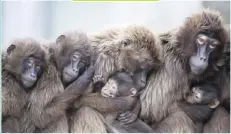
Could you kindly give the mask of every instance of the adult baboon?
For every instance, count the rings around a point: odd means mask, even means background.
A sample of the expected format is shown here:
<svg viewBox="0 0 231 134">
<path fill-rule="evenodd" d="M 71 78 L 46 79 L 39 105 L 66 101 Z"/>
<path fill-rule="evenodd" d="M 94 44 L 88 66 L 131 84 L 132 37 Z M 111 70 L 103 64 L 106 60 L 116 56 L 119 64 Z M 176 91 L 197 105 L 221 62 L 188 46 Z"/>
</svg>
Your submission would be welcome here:
<svg viewBox="0 0 231 134">
<path fill-rule="evenodd" d="M 84 92 L 86 88 L 91 82 L 92 78 L 94 74 L 94 67 L 89 67 L 88 52 L 84 43 L 87 43 L 85 38 L 82 38 L 83 35 L 75 32 L 73 36 L 66 35 L 62 35 L 58 37 L 55 44 L 53 42 L 49 48 L 49 54 L 47 54 L 47 67 L 44 72 L 34 89 L 30 96 L 28 105 L 30 116 L 34 123 L 37 128 L 36 132 L 68 132 L 68 122 L 66 114 L 66 110 L 68 107 L 69 101 L 76 98 L 80 93 Z"/>
<path fill-rule="evenodd" d="M 222 56 L 219 60 L 217 64 L 216 64 L 219 75 L 215 77 L 215 83 L 220 86 L 221 90 L 221 105 L 215 111 L 211 118 L 208 122 L 204 124 L 204 127 L 203 132 L 205 132 L 210 133 L 208 132 L 217 133 L 226 133 L 230 132 L 230 110 L 229 112 L 230 106 L 230 64 L 230 60 L 229 43 L 227 48 Z"/>
<path fill-rule="evenodd" d="M 134 73 L 136 70 L 141 69 L 150 68 L 160 66 L 161 62 L 160 63 L 162 56 L 162 52 L 159 40 L 157 40 L 153 33 L 146 28 L 141 26 L 129 26 L 124 28 L 114 29 L 107 30 L 97 35 L 92 36 L 91 40 L 91 44 L 93 51 L 94 56 L 95 54 L 96 59 L 94 59 L 95 63 L 95 74 L 93 79 L 94 83 L 101 82 L 105 84 L 109 76 L 117 71 L 125 71 L 129 73 Z M 72 125 L 71 132 L 107 132 L 104 124 L 104 119 L 102 115 L 91 107 L 82 107 L 74 114 L 73 119 Z"/>
<path fill-rule="evenodd" d="M 221 56 L 224 46 L 224 44 L 227 40 L 227 34 L 222 23 L 220 13 L 206 9 L 199 13 L 193 15 L 188 18 L 181 27 L 167 34 L 160 35 L 164 51 L 164 63 L 163 67 L 155 73 L 153 73 L 150 79 L 144 92 L 141 96 L 141 103 L 142 105 L 140 117 L 145 120 L 152 124 L 158 123 L 162 124 L 160 129 L 157 131 L 162 132 L 193 132 L 197 131 L 194 127 L 195 125 L 183 111 L 179 109 L 178 102 L 184 98 L 186 92 L 188 92 L 191 83 L 206 79 L 215 73 L 213 66 Z M 167 120 L 166 123 L 163 119 Z"/>
<path fill-rule="evenodd" d="M 23 108 L 27 102 L 28 96 L 31 91 L 35 86 L 40 77 L 43 73 L 45 66 L 45 55 L 39 43 L 33 39 L 29 38 L 19 39 L 14 40 L 8 48 L 6 52 L 3 52 L 2 63 L 2 114 L 3 122 L 2 132 L 20 132 L 23 125 L 19 123 L 24 113 L 24 109 Z"/>
</svg>

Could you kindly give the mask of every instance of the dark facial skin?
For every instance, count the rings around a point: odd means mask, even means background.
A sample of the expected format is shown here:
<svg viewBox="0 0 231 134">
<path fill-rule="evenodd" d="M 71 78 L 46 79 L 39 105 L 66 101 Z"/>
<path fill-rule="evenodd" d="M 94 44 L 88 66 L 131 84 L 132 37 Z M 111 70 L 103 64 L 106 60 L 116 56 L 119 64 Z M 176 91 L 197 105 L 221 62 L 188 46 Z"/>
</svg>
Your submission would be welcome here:
<svg viewBox="0 0 231 134">
<path fill-rule="evenodd" d="M 217 100 L 218 102 L 219 96 L 218 92 L 216 88 L 216 87 L 213 86 L 208 84 L 206 84 L 202 85 L 193 87 L 191 92 L 187 95 L 186 101 L 191 104 L 198 104 L 207 105 L 211 103 L 215 100 Z"/>
<path fill-rule="evenodd" d="M 196 43 L 197 49 L 195 55 L 191 56 L 189 60 L 190 68 L 191 68 L 191 72 L 196 75 L 200 75 L 204 73 L 207 68 L 209 64 L 209 60 L 210 56 L 211 53 L 216 50 L 217 46 L 221 44 L 220 43 L 217 39 L 210 37 L 205 34 L 198 34 L 196 38 Z"/>
<path fill-rule="evenodd" d="M 82 56 L 78 51 L 74 51 L 72 55 L 69 57 L 69 61 L 67 65 L 63 68 L 62 77 L 62 78 L 65 83 L 69 83 L 77 79 L 85 70 L 86 64 L 85 66 L 84 60 L 83 62 L 81 58 Z"/>
<path fill-rule="evenodd" d="M 22 84 L 25 88 L 29 88 L 33 87 L 33 86 L 36 82 L 41 74 L 42 74 L 43 70 L 43 66 L 41 61 L 40 60 L 35 58 L 31 56 L 31 57 L 26 58 L 23 63 L 23 71 L 20 77 Z"/>
<path fill-rule="evenodd" d="M 110 78 L 109 79 L 108 81 L 102 89 L 101 91 L 101 95 L 105 97 L 112 97 L 112 98 L 120 96 L 127 96 L 132 95 L 132 90 L 129 89 L 132 89 L 133 85 L 133 81 L 131 77 L 128 73 L 118 73 L 116 74 Z"/>
<path fill-rule="evenodd" d="M 101 92 L 102 96 L 107 97 L 116 97 L 129 96 L 133 96 L 142 89 L 146 86 L 147 78 L 147 77 L 149 70 L 145 69 L 142 69 L 137 71 L 133 74 L 123 73 L 119 73 L 115 75 L 117 76 L 112 76 L 105 85 L 102 89 Z"/>
</svg>

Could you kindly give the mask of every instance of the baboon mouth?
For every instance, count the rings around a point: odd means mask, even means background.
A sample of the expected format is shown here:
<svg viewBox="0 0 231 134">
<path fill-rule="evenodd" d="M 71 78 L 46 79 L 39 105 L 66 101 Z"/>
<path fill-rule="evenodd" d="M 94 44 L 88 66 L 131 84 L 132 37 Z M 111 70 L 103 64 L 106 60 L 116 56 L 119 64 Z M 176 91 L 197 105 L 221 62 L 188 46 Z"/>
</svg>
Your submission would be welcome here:
<svg viewBox="0 0 231 134">
<path fill-rule="evenodd" d="M 68 77 L 71 78 L 76 77 L 69 74 L 67 72 L 63 73 Z"/>
<path fill-rule="evenodd" d="M 32 83 L 36 81 L 37 80 L 33 80 L 24 78 L 23 80 L 29 83 Z"/>
<path fill-rule="evenodd" d="M 108 95 L 103 92 L 101 92 L 101 95 L 104 97 L 109 97 L 109 95 Z"/>
</svg>

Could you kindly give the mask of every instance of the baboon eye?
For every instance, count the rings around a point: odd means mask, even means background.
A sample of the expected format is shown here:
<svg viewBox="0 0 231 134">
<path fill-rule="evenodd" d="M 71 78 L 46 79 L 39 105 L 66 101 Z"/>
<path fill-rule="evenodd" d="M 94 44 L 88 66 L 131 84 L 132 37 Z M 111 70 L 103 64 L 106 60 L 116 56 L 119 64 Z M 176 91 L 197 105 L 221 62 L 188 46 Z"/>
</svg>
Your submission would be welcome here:
<svg viewBox="0 0 231 134">
<path fill-rule="evenodd" d="M 200 38 L 199 36 L 197 40 L 200 45 L 204 44 L 206 40 L 206 37 L 204 36 L 200 36 Z"/>
<path fill-rule="evenodd" d="M 124 42 L 124 46 L 127 46 L 129 44 L 126 42 Z"/>
<path fill-rule="evenodd" d="M 32 67 L 33 63 L 33 60 L 29 59 L 27 62 L 28 66 Z"/>
<path fill-rule="evenodd" d="M 38 69 L 39 71 L 40 67 L 39 65 L 38 65 L 36 65 L 36 69 Z"/>
<path fill-rule="evenodd" d="M 201 99 L 199 98 L 201 97 L 199 93 L 197 93 L 196 96 L 197 99 Z"/>
<path fill-rule="evenodd" d="M 214 41 L 209 47 L 212 49 L 216 48 L 216 46 L 220 43 L 218 41 Z"/>
<path fill-rule="evenodd" d="M 123 41 L 123 43 L 124 47 L 129 45 L 130 43 L 130 41 L 128 40 L 127 40 Z"/>
<path fill-rule="evenodd" d="M 73 55 L 73 57 L 72 57 L 75 62 L 78 58 L 78 55 Z"/>
<path fill-rule="evenodd" d="M 213 49 L 216 47 L 214 44 L 209 45 L 210 48 Z"/>
</svg>

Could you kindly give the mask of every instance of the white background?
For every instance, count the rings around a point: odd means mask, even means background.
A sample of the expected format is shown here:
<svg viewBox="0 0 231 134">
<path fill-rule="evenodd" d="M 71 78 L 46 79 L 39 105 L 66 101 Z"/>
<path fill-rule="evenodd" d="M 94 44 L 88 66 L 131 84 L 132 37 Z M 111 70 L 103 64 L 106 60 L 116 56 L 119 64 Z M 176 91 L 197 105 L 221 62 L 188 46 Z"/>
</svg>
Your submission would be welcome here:
<svg viewBox="0 0 231 134">
<path fill-rule="evenodd" d="M 200 1 L 166 1 L 162 0 L 158 2 L 119 2 L 85 2 L 57 1 L 43 1 L 37 2 L 27 1 L 21 2 L 23 1 L 4 1 L 2 4 L 2 11 L 3 15 L 2 30 L 3 50 L 7 47 L 10 40 L 26 36 L 35 38 L 38 40 L 55 40 L 62 32 L 78 29 L 85 32 L 96 32 L 105 28 L 129 24 L 139 24 L 144 25 L 158 32 L 163 32 L 181 25 L 186 17 L 193 13 L 198 12 L 205 5 Z M 215 3 L 210 8 L 218 7 L 224 10 L 229 10 L 230 3 L 221 2 L 220 5 Z M 229 14 L 227 15 L 229 21 Z"/>
</svg>

